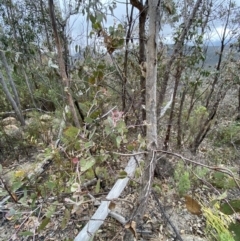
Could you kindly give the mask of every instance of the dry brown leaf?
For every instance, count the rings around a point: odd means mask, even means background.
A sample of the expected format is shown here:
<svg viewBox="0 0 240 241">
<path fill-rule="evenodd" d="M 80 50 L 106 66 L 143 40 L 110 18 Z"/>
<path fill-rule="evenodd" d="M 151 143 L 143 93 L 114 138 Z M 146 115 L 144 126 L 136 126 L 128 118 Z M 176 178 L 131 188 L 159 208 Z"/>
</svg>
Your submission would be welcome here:
<svg viewBox="0 0 240 241">
<path fill-rule="evenodd" d="M 135 221 L 131 221 L 125 224 L 125 228 L 130 230 L 133 234 L 136 239 L 137 237 L 136 226 L 136 222 Z"/>
<path fill-rule="evenodd" d="M 115 204 L 112 200 L 109 205 L 109 208 L 112 212 L 113 208 L 114 210 L 116 206 L 116 202 Z"/>
<path fill-rule="evenodd" d="M 187 195 L 185 195 L 184 198 L 185 198 L 185 202 L 187 210 L 191 213 L 195 215 L 200 215 L 202 213 L 201 209 L 201 205 L 195 200 L 191 197 Z"/>
</svg>

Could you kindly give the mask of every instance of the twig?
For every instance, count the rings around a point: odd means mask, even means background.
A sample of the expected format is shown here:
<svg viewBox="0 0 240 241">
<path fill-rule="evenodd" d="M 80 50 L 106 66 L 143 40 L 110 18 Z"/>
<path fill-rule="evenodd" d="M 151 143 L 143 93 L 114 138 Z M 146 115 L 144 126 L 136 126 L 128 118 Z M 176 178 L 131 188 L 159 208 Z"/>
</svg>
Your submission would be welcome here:
<svg viewBox="0 0 240 241">
<path fill-rule="evenodd" d="M 232 171 L 227 168 L 223 167 L 213 166 L 209 166 L 205 164 L 194 161 L 185 157 L 180 154 L 175 153 L 167 151 L 161 150 L 157 150 L 155 151 L 160 152 L 171 155 L 181 158 L 183 160 L 197 165 L 200 166 L 207 168 L 211 170 L 218 171 L 226 174 L 232 177 L 238 188 L 240 191 L 240 186 L 237 181 L 240 181 L 240 179 L 235 177 Z"/>
<path fill-rule="evenodd" d="M 15 232 L 8 241 L 12 240 L 12 237 L 18 233 L 24 224 L 35 211 L 36 213 L 36 209 L 37 210 L 41 207 L 37 207 L 37 208 L 30 212 L 30 213 L 23 221 L 20 225 Z"/>
<path fill-rule="evenodd" d="M 165 212 L 165 211 L 162 206 L 154 190 L 152 190 L 153 195 L 158 205 L 158 208 L 163 215 L 164 217 L 170 225 L 174 232 L 175 232 L 176 236 L 177 239 L 181 241 L 183 241 L 182 237 L 180 235 L 173 224 L 172 223 L 171 221 Z"/>
<path fill-rule="evenodd" d="M 7 192 L 14 202 L 14 203 L 18 203 L 18 201 L 14 195 L 10 190 L 7 185 L 1 177 L 0 176 L 0 180 L 3 185 L 4 188 Z"/>
<path fill-rule="evenodd" d="M 126 154 L 117 152 L 113 152 L 110 151 L 106 153 L 118 154 L 116 155 L 127 156 L 135 156 L 145 154 L 147 154 L 147 152 L 143 151 L 144 152 L 130 153 Z"/>
</svg>

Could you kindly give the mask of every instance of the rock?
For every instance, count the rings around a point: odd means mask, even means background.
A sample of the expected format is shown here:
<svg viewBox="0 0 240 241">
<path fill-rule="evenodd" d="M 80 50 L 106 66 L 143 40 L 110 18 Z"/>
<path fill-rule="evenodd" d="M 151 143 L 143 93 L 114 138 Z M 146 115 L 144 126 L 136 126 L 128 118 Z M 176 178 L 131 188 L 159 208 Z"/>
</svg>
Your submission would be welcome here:
<svg viewBox="0 0 240 241">
<path fill-rule="evenodd" d="M 19 122 L 15 119 L 17 118 L 11 117 L 6 117 L 8 118 L 4 118 L 2 121 L 2 124 L 3 126 L 12 125 L 18 126 L 19 124 Z"/>
<path fill-rule="evenodd" d="M 49 115 L 45 114 L 41 116 L 40 115 L 40 120 L 44 122 L 47 122 L 53 118 Z"/>
<path fill-rule="evenodd" d="M 7 135 L 11 137 L 15 137 L 18 138 L 22 136 L 22 131 L 15 125 L 8 125 L 4 127 L 4 130 Z"/>
</svg>

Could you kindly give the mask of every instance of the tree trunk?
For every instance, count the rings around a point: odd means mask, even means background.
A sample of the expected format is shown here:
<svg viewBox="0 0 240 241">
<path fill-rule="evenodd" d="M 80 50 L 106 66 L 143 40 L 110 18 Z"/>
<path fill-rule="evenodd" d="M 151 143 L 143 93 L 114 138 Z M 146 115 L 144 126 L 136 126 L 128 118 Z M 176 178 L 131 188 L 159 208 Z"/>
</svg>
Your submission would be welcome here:
<svg viewBox="0 0 240 241">
<path fill-rule="evenodd" d="M 16 91 L 16 87 L 14 81 L 13 82 L 11 71 L 7 62 L 5 54 L 3 51 L 0 51 L 0 54 L 1 60 L 5 69 L 10 85 L 13 93 L 15 102 L 17 106 L 19 109 L 20 112 L 21 110 L 20 101 L 17 90 Z"/>
<path fill-rule="evenodd" d="M 140 16 L 139 19 L 139 64 L 140 64 L 146 61 L 146 51 L 145 49 L 146 39 L 145 22 L 146 24 L 147 11 L 145 10 L 141 11 L 139 11 Z M 146 79 L 144 76 L 141 76 L 140 80 L 141 94 L 141 102 L 142 118 L 142 122 L 146 120 Z M 146 128 L 144 125 L 144 135 L 146 135 Z"/>
<path fill-rule="evenodd" d="M 181 98 L 180 104 L 179 111 L 177 119 L 177 148 L 179 148 L 180 149 L 182 145 L 182 116 L 184 103 L 186 95 L 187 92 L 186 87 L 184 87 Z"/>
<path fill-rule="evenodd" d="M 157 82 L 157 51 L 158 35 L 160 27 L 160 15 L 159 17 L 160 9 L 160 4 L 161 0 L 153 0 L 149 2 L 148 12 L 149 18 L 149 34 L 147 42 L 147 61 L 146 84 L 146 110 L 147 132 L 147 148 L 148 152 L 145 163 L 145 169 L 143 175 L 143 187 L 141 190 L 139 198 L 139 204 L 134 211 L 133 217 L 136 221 L 140 221 L 145 211 L 147 204 L 149 195 L 151 191 L 154 174 L 154 170 L 156 165 L 156 150 L 158 146 L 157 139 L 157 100 L 156 96 Z"/>
<path fill-rule="evenodd" d="M 58 61 L 63 87 L 64 85 L 64 90 L 66 95 L 66 99 L 70 109 L 74 122 L 75 126 L 78 128 L 80 128 L 80 124 L 78 118 L 77 113 L 75 109 L 74 102 L 72 96 L 70 92 L 70 81 L 65 70 L 65 65 L 62 52 L 63 51 L 61 42 L 60 41 L 59 35 L 58 35 L 56 23 L 54 11 L 54 5 L 53 0 L 49 0 L 49 4 L 50 16 L 52 24 L 54 34 L 54 38 L 55 38 L 58 55 Z"/>
<path fill-rule="evenodd" d="M 172 65 L 177 57 L 179 56 L 179 53 L 181 53 L 184 46 L 184 41 L 193 22 L 197 13 L 197 11 L 199 8 L 202 2 L 202 0 L 197 0 L 194 6 L 191 14 L 190 14 L 188 19 L 184 26 L 182 31 L 177 41 L 174 46 L 173 53 L 170 59 L 167 64 L 165 74 L 164 72 L 163 78 L 163 82 L 161 83 L 161 87 L 158 102 L 158 114 L 159 118 L 157 119 L 160 119 L 160 115 L 166 92 L 171 69 Z"/>
<path fill-rule="evenodd" d="M 48 29 L 46 21 L 46 19 L 44 11 L 43 0 L 40 0 L 40 6 L 42 17 L 44 24 L 45 33 L 46 37 L 46 41 L 48 49 L 51 53 L 52 50 L 52 45 L 50 44 L 50 40 L 49 36 Z"/>
<path fill-rule="evenodd" d="M 174 117 L 174 113 L 176 101 L 177 91 L 179 85 L 181 74 L 182 76 L 182 72 L 184 68 L 184 67 L 181 62 L 181 57 L 180 60 L 177 64 L 175 76 L 175 83 L 173 95 L 173 99 L 171 107 L 169 119 L 167 127 L 166 135 L 165 137 L 163 150 L 168 150 L 170 138 L 171 136 L 171 130 L 173 122 Z M 182 55 L 181 56 L 182 58 Z"/>
<path fill-rule="evenodd" d="M 131 0 L 130 3 L 139 10 L 139 63 L 140 65 L 146 61 L 146 51 L 145 47 L 146 41 L 146 32 L 145 27 L 147 15 L 147 4 L 143 5 L 140 1 L 136 0 Z M 145 76 L 141 76 L 140 79 L 141 97 L 141 103 L 140 101 L 141 107 L 141 120 L 142 122 L 146 120 L 146 78 Z M 144 125 L 143 131 L 143 135 L 146 136 L 146 128 Z"/>
<path fill-rule="evenodd" d="M 130 18 L 128 20 L 128 29 L 126 37 L 126 45 L 125 49 L 124 64 L 124 76 L 122 80 L 122 111 L 125 112 L 126 112 L 126 98 L 127 100 L 126 92 L 126 88 L 128 73 L 128 56 L 129 48 L 128 50 L 129 41 L 131 37 L 132 26 L 133 10 L 134 9 L 132 5 L 130 16 Z M 125 122 L 127 123 L 127 115 L 125 118 Z M 127 10 L 128 12 L 128 9 Z"/>
<path fill-rule="evenodd" d="M 1 72 L 0 73 L 0 84 L 2 85 L 4 93 L 5 93 L 7 98 L 12 106 L 16 114 L 17 118 L 23 126 L 25 125 L 25 121 L 21 112 L 21 111 L 18 107 L 9 90 L 3 76 Z"/>
</svg>

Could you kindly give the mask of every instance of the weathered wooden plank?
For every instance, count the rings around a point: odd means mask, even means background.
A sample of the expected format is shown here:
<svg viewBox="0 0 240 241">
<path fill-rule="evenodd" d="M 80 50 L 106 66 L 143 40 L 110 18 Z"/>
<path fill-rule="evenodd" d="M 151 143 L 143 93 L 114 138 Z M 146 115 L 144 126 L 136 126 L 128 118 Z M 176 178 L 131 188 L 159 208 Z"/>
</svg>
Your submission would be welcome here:
<svg viewBox="0 0 240 241">
<path fill-rule="evenodd" d="M 140 158 L 140 156 L 137 156 L 136 159 L 133 157 L 131 157 L 125 169 L 125 170 L 128 175 L 126 178 L 122 179 L 118 179 L 106 198 L 106 201 L 102 201 L 99 207 L 89 221 L 76 237 L 73 241 L 89 241 L 97 231 L 99 228 L 104 222 L 110 211 L 108 208 L 111 201 L 119 197 L 122 192 L 126 186 L 129 180 L 129 179 L 133 177 L 136 169 L 137 163 L 136 163 Z"/>
</svg>

